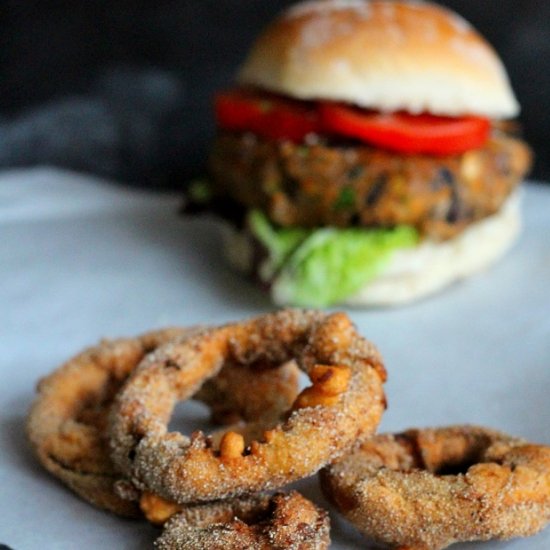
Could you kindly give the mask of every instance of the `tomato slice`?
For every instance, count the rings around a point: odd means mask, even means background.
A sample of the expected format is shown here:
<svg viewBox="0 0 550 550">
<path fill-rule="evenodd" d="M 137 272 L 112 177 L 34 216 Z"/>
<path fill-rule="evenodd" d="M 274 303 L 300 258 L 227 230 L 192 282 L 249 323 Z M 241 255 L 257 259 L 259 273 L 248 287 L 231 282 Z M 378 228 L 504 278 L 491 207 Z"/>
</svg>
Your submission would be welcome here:
<svg viewBox="0 0 550 550">
<path fill-rule="evenodd" d="M 320 108 L 321 120 L 324 130 L 336 134 L 357 138 L 372 145 L 398 152 L 413 154 L 449 155 L 462 153 L 483 146 L 490 134 L 490 120 L 479 117 L 463 117 L 457 118 L 437 116 L 426 114 L 416 115 L 400 112 L 386 114 L 333 103 L 321 103 Z"/>
<path fill-rule="evenodd" d="M 218 94 L 215 99 L 215 112 L 218 125 L 222 128 L 233 131 L 249 131 L 267 139 L 279 140 L 286 139 L 300 144 L 309 133 L 322 133 L 352 137 L 381 148 L 396 152 L 409 154 L 452 155 L 482 147 L 490 135 L 490 120 L 480 117 L 446 117 L 427 114 L 414 115 L 403 112 L 383 113 L 362 109 L 339 103 L 324 102 L 316 104 L 266 93 L 237 89 Z"/>
<path fill-rule="evenodd" d="M 320 118 L 317 109 L 308 103 L 268 94 L 262 94 L 239 90 L 235 90 L 217 94 L 214 104 L 216 118 L 218 125 L 225 129 L 235 131 L 250 131 L 264 138 L 277 140 L 286 139 L 296 142 L 301 142 L 307 134 L 321 131 Z"/>
</svg>

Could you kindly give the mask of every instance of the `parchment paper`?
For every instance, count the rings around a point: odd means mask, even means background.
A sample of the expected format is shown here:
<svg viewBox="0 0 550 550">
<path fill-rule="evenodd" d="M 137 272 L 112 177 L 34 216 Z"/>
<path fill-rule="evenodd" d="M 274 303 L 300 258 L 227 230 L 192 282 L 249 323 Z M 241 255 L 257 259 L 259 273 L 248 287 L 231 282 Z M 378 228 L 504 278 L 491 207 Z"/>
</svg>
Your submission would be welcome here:
<svg viewBox="0 0 550 550">
<path fill-rule="evenodd" d="M 212 220 L 178 218 L 179 196 L 159 196 L 55 169 L 13 171 L 0 175 L 0 383 L 0 542 L 18 549 L 150 548 L 158 531 L 143 523 L 122 520 L 86 505 L 40 468 L 29 450 L 24 434 L 24 421 L 37 380 L 84 347 L 95 343 L 102 337 L 126 336 L 170 324 L 221 323 L 274 309 L 264 294 L 227 268 L 222 257 L 218 228 Z M 498 266 L 435 297 L 402 309 L 349 312 L 363 334 L 376 343 L 384 355 L 390 377 L 387 387 L 389 407 L 380 429 L 384 431 L 467 422 L 491 426 L 536 441 L 550 444 L 550 187 L 530 184 L 524 195 L 525 231 L 519 244 Z M 365 542 L 333 512 L 333 548 L 365 548 Z M 518 542 L 485 544 L 480 548 L 517 550 L 550 548 L 550 529 L 536 537 Z M 316 477 L 301 483 L 300 487 L 321 505 L 328 506 L 318 491 Z M 456 545 L 457 550 L 472 546 Z"/>
</svg>

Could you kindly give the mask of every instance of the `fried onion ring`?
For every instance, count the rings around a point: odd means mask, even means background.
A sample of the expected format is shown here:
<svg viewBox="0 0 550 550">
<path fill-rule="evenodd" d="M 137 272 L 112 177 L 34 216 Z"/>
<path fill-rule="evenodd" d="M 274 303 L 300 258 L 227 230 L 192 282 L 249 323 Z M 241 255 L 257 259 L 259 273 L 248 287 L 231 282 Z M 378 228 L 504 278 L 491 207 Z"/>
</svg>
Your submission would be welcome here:
<svg viewBox="0 0 550 550">
<path fill-rule="evenodd" d="M 412 430 L 396 435 L 381 435 L 363 443 L 359 449 L 321 472 L 322 487 L 327 497 L 367 538 L 394 548 L 408 549 L 438 550 L 456 542 L 482 541 L 532 535 L 542 529 L 550 520 L 550 448 L 532 444 L 489 429 L 470 426 L 457 426 L 437 429 Z"/>
<path fill-rule="evenodd" d="M 169 341 L 189 335 L 192 329 L 172 328 L 146 334 L 138 337 L 104 341 L 74 357 L 39 383 L 37 397 L 31 408 L 27 422 L 27 433 L 34 451 L 45 468 L 83 498 L 93 504 L 123 516 L 135 517 L 141 515 L 137 502 L 139 491 L 130 500 L 117 489 L 121 476 L 111 462 L 106 435 L 108 413 L 114 396 L 130 373 L 147 354 Z M 217 420 L 268 418 L 283 411 L 292 403 L 298 392 L 298 369 L 293 365 L 286 365 L 278 369 L 262 372 L 258 378 L 248 377 L 241 370 L 223 371 L 205 387 L 204 395 L 194 396 L 208 404 L 215 403 L 218 394 L 220 404 L 214 410 Z M 270 383 L 280 392 L 275 396 L 258 394 Z M 245 389 L 250 392 L 245 399 Z"/>
<path fill-rule="evenodd" d="M 358 440 L 372 435 L 386 406 L 382 385 L 385 375 L 380 356 L 372 344 L 358 335 L 348 317 L 342 313 L 329 315 L 313 311 L 285 310 L 239 323 L 231 324 L 196 336 L 178 345 L 172 344 L 149 356 L 132 375 L 117 397 L 111 418 L 112 459 L 136 486 L 178 503 L 200 502 L 242 495 L 266 489 L 273 489 L 314 473 L 349 449 Z M 314 383 L 298 396 L 287 419 L 263 434 L 263 438 L 247 444 L 241 435 L 233 432 L 225 435 L 217 451 L 208 438 L 198 431 L 189 438 L 177 432 L 167 432 L 166 425 L 177 401 L 193 392 L 197 380 L 219 368 L 227 361 L 254 369 L 255 365 L 274 365 L 294 359 Z"/>
<path fill-rule="evenodd" d="M 327 550 L 330 543 L 330 522 L 328 514 L 298 493 L 294 491 L 288 494 L 280 493 L 272 496 L 260 495 L 185 507 L 182 513 L 172 517 L 166 525 L 163 534 L 154 544 L 160 550 L 241 550 L 245 549 L 266 550 Z"/>
</svg>

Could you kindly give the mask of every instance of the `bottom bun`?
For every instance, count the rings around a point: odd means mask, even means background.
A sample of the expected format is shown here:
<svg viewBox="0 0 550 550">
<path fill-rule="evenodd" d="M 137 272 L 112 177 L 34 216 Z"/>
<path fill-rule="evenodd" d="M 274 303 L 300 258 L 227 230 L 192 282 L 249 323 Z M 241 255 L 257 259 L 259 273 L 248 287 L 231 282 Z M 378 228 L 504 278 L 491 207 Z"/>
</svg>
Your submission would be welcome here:
<svg viewBox="0 0 550 550">
<path fill-rule="evenodd" d="M 463 232 L 451 240 L 443 242 L 424 241 L 416 248 L 396 252 L 384 270 L 376 279 L 372 280 L 359 292 L 344 302 L 348 305 L 359 306 L 388 306 L 407 303 L 435 293 L 457 281 L 484 270 L 501 258 L 512 246 L 516 241 L 521 228 L 520 215 L 520 198 L 517 192 L 506 202 L 498 213 L 470 226 Z"/>
<path fill-rule="evenodd" d="M 451 240 L 440 242 L 424 240 L 416 247 L 395 252 L 381 273 L 369 282 L 358 292 L 341 302 L 341 304 L 356 307 L 386 307 L 409 303 L 435 293 L 464 278 L 484 270 L 501 258 L 514 244 L 520 232 L 520 199 L 519 192 L 515 192 L 497 213 L 470 226 L 463 232 Z M 231 265 L 238 270 L 250 273 L 255 269 L 253 260 L 255 247 L 253 239 L 249 234 L 237 232 L 226 225 L 225 238 L 225 245 L 226 256 Z M 272 295 L 274 302 L 281 305 L 287 305 L 284 297 L 278 295 L 275 285 Z"/>
</svg>

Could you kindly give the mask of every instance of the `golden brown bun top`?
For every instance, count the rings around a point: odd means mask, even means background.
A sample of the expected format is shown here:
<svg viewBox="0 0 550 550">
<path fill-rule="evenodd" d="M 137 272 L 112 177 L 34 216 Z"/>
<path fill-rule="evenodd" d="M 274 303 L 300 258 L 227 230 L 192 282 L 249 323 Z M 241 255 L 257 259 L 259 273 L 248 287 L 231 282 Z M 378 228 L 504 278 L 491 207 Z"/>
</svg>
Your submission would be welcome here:
<svg viewBox="0 0 550 550">
<path fill-rule="evenodd" d="M 257 40 L 239 74 L 239 82 L 302 99 L 323 99 L 347 102 L 384 111 L 405 110 L 413 113 L 426 112 L 447 115 L 477 114 L 495 118 L 509 118 L 518 114 L 519 109 L 503 65 L 494 50 L 463 18 L 443 7 L 418 1 L 364 0 L 311 0 L 294 5 L 273 22 Z"/>
</svg>

